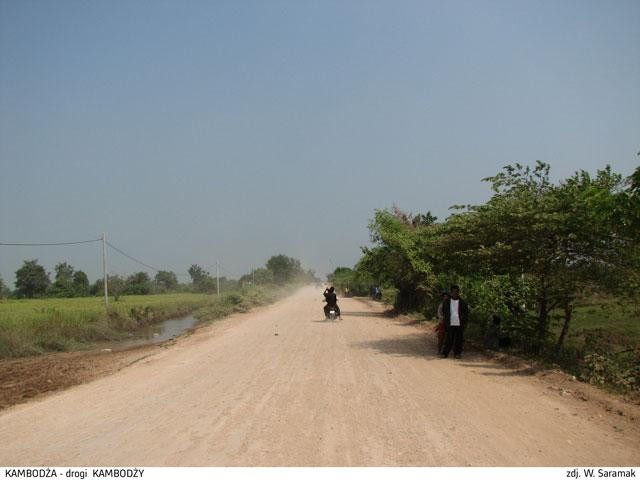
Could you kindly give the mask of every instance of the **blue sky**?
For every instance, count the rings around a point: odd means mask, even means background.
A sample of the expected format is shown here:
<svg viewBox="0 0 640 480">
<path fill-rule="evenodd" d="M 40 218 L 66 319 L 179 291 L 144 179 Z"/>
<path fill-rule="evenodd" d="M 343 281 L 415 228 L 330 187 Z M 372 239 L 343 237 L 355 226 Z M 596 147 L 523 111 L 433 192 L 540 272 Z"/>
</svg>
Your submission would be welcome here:
<svg viewBox="0 0 640 480">
<path fill-rule="evenodd" d="M 210 267 L 219 258 L 231 273 L 244 273 L 278 252 L 293 256 L 321 273 L 355 262 L 368 238 L 367 224 L 375 209 L 396 205 L 412 212 L 431 211 L 441 218 L 447 217 L 449 205 L 483 202 L 491 194 L 480 180 L 510 163 L 550 162 L 556 179 L 582 168 L 591 171 L 608 164 L 627 176 L 637 166 L 640 147 L 640 2 L 634 1 L 441 1 L 217 1 L 0 1 L 0 242 L 50 242 L 96 238 L 104 230 L 113 244 L 155 266 L 184 273 L 192 262 Z M 98 244 L 81 247 L 0 248 L 0 276 L 9 282 L 24 259 L 37 258 L 51 271 L 56 262 L 66 260 L 95 279 L 101 270 Z M 137 265 L 111 251 L 110 272 L 124 274 L 139 270 Z"/>
</svg>

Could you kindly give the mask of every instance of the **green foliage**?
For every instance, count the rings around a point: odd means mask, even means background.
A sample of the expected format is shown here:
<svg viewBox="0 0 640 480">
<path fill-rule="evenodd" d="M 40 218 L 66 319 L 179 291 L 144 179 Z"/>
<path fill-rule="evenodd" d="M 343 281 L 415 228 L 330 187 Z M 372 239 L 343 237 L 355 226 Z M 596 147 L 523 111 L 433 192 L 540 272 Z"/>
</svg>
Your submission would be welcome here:
<svg viewBox="0 0 640 480">
<path fill-rule="evenodd" d="M 273 284 L 275 280 L 273 271 L 265 268 L 259 268 L 252 271 L 252 273 L 244 277 L 243 276 L 243 280 L 258 285 L 269 285 Z"/>
<path fill-rule="evenodd" d="M 363 248 L 363 256 L 356 267 L 363 272 L 368 272 L 379 284 L 387 284 L 397 289 L 395 307 L 402 311 L 420 308 L 430 296 L 435 282 L 431 250 L 433 229 L 430 223 L 424 226 L 421 221 L 414 225 L 413 216 L 396 209 L 392 212 L 384 210 L 376 211 L 374 219 L 369 226 L 371 238 L 375 245 L 373 248 Z M 436 219 L 428 214 L 418 218 Z"/>
<path fill-rule="evenodd" d="M 54 267 L 55 273 L 55 280 L 51 287 L 46 294 L 49 296 L 64 298 L 68 298 L 78 296 L 86 296 L 90 294 L 90 287 L 87 275 L 81 270 L 75 271 L 72 266 L 65 262 L 60 262 Z"/>
<path fill-rule="evenodd" d="M 116 302 L 119 301 L 120 296 L 124 294 L 126 289 L 126 281 L 121 276 L 117 275 L 107 275 L 107 283 L 108 291 L 109 295 L 113 297 Z"/>
<path fill-rule="evenodd" d="M 328 281 L 336 288 L 347 295 L 366 296 L 370 295 L 370 288 L 375 283 L 372 275 L 368 272 L 357 269 L 353 269 L 346 267 L 337 267 L 333 273 L 328 275 Z"/>
<path fill-rule="evenodd" d="M 217 279 L 209 275 L 210 274 L 197 265 L 193 264 L 188 271 L 192 279 L 192 291 L 200 293 L 220 293 L 235 290 L 238 286 L 238 281 L 224 277 L 220 277 Z M 218 283 L 219 285 L 219 292 L 218 291 Z"/>
<path fill-rule="evenodd" d="M 34 260 L 25 260 L 22 267 L 16 271 L 16 280 L 15 284 L 16 290 L 16 295 L 20 298 L 31 298 L 44 296 L 50 284 L 50 280 L 48 274 L 35 258 Z"/>
<path fill-rule="evenodd" d="M 301 266 L 301 262 L 297 259 L 280 254 L 281 255 L 272 256 L 266 263 L 266 269 L 272 272 L 274 284 L 282 286 L 287 283 L 293 282 L 302 277 L 307 276 Z"/>
<path fill-rule="evenodd" d="M 615 213 L 618 192 L 622 185 L 622 178 L 607 167 L 592 178 L 587 172 L 581 171 L 556 186 L 549 179 L 549 165 L 539 162 L 533 169 L 518 164 L 505 167 L 502 173 L 485 180 L 490 181 L 495 194 L 486 204 L 469 207 L 468 211 L 453 216 L 443 227 L 440 243 L 442 252 L 457 252 L 443 259 L 443 264 L 451 270 L 467 275 L 480 271 L 498 275 L 525 276 L 534 287 L 537 312 L 537 328 L 538 344 L 543 344 L 549 332 L 549 313 L 558 306 L 564 307 L 567 313 L 566 322 L 568 326 L 574 302 L 588 286 L 597 285 L 603 288 L 613 288 L 616 282 L 625 278 L 625 272 L 637 266 L 637 240 L 612 233 L 620 230 L 620 216 Z M 565 334 L 558 339 L 561 345 Z"/>
<path fill-rule="evenodd" d="M 536 334 L 536 319 L 526 307 L 534 303 L 535 287 L 525 276 L 519 278 L 509 275 L 491 275 L 483 276 L 478 275 L 461 277 L 456 280 L 461 288 L 461 293 L 472 308 L 472 315 L 473 319 L 468 336 L 474 337 L 478 340 L 482 339 L 492 321 L 494 314 L 501 319 L 501 331 L 510 338 L 515 346 L 526 352 L 538 351 L 541 345 Z"/>
<path fill-rule="evenodd" d="M 117 302 L 125 290 L 125 280 L 118 275 L 108 275 L 107 280 L 108 294 Z M 96 296 L 104 296 L 104 282 L 102 278 L 100 278 L 91 286 L 90 290 L 90 294 Z"/>
<path fill-rule="evenodd" d="M 73 289 L 76 296 L 85 296 L 89 295 L 90 284 L 88 277 L 85 272 L 79 270 L 74 272 L 73 277 Z"/>
<path fill-rule="evenodd" d="M 8 298 L 11 294 L 11 292 L 4 282 L 2 278 L 0 276 L 0 299 Z"/>
<path fill-rule="evenodd" d="M 192 288 L 194 292 L 205 293 L 210 293 L 215 292 L 217 287 L 216 280 L 210 276 L 210 274 L 201 267 L 195 264 L 194 264 L 189 268 L 188 272 L 191 277 L 192 281 Z"/>
<path fill-rule="evenodd" d="M 158 271 L 155 276 L 154 281 L 156 287 L 159 292 L 167 292 L 176 290 L 178 283 L 177 277 L 175 273 L 168 271 Z"/>
<path fill-rule="evenodd" d="M 203 283 L 206 279 L 211 277 L 208 272 L 207 272 L 201 267 L 196 264 L 192 264 L 188 270 L 188 272 L 191 277 L 193 285 L 197 285 Z"/>
<path fill-rule="evenodd" d="M 61 262 L 54 267 L 55 275 L 55 279 L 48 293 L 50 296 L 61 297 L 71 297 L 75 296 L 75 290 L 73 284 L 73 280 L 74 270 L 72 266 L 65 262 Z"/>
<path fill-rule="evenodd" d="M 419 215 L 407 214 L 398 209 L 377 211 L 369 226 L 373 246 L 365 248 L 356 269 L 367 273 L 378 283 L 386 284 L 397 291 L 394 305 L 400 310 L 421 310 L 429 317 L 433 316 L 440 299 L 440 291 L 455 282 L 462 287 L 462 295 L 471 306 L 468 337 L 480 339 L 494 314 L 502 319 L 501 330 L 511 337 L 513 348 L 555 358 L 563 358 L 566 365 L 588 357 L 593 364 L 594 359 L 601 359 L 602 352 L 586 353 L 573 345 L 564 346 L 570 335 L 576 305 L 595 292 L 607 292 L 625 297 L 625 301 L 635 307 L 636 317 L 640 306 L 640 168 L 626 180 L 607 167 L 592 175 L 582 170 L 557 183 L 551 181 L 549 164 L 538 162 L 532 167 L 517 164 L 506 166 L 497 175 L 484 179 L 492 186 L 493 196 L 484 204 L 453 208 L 457 211 L 440 224 L 431 214 Z M 334 278 L 343 283 L 352 281 L 351 271 L 335 271 Z M 612 374 L 608 374 L 606 382 L 614 381 Z M 612 361 L 616 369 L 620 362 Z"/>
<path fill-rule="evenodd" d="M 603 328 L 589 331 L 586 336 L 582 354 L 582 359 L 579 365 L 580 370 L 579 375 L 583 380 L 593 384 L 609 386 L 618 391 L 640 390 L 640 350 L 635 352 L 633 348 L 617 352 L 615 350 L 615 346 L 611 345 L 611 334 Z"/>
<path fill-rule="evenodd" d="M 146 272 L 138 272 L 131 275 L 125 280 L 124 293 L 131 295 L 146 295 L 150 293 L 152 289 L 152 284 L 151 280 L 149 276 Z"/>
</svg>

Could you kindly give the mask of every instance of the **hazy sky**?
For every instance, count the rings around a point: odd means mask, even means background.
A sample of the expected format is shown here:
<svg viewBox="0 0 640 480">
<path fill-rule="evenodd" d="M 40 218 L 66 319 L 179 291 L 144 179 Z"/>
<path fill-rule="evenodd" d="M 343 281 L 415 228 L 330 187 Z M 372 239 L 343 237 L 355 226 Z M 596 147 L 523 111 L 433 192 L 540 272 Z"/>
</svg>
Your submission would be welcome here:
<svg viewBox="0 0 640 480">
<path fill-rule="evenodd" d="M 433 211 L 439 218 L 447 217 L 449 205 L 482 202 L 490 196 L 488 186 L 480 181 L 510 162 L 532 163 L 539 159 L 551 163 L 556 179 L 581 168 L 593 171 L 608 163 L 627 176 L 638 163 L 640 144 L 640 1 L 345 1 L 60 1 L 0 0 L 0 242 L 51 242 L 97 238 L 103 230 L 115 245 L 155 266 L 184 273 L 191 263 L 211 266 L 219 258 L 230 272 L 243 273 L 279 252 L 294 256 L 321 273 L 355 262 L 368 238 L 367 224 L 375 209 L 396 205 L 413 212 Z M 54 264 L 65 259 L 95 280 L 101 265 L 99 244 L 81 246 L 28 248 L 0 247 L 0 275 L 11 284 L 23 259 L 38 258 L 50 272 Z M 142 269 L 113 251 L 109 253 L 110 272 L 124 274 Z"/>
</svg>

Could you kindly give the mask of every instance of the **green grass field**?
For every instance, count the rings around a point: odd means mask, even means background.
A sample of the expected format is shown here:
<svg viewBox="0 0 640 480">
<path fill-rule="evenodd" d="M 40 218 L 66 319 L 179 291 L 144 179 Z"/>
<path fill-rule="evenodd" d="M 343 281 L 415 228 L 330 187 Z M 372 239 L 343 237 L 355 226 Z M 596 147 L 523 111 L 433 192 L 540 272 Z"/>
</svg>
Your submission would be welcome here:
<svg viewBox="0 0 640 480">
<path fill-rule="evenodd" d="M 563 349 L 552 354 L 551 360 L 584 381 L 602 386 L 608 390 L 620 393 L 640 392 L 640 316 L 635 306 L 618 300 L 595 299 L 588 304 L 579 306 L 575 309 L 568 335 Z M 556 339 L 561 329 L 561 315 L 554 315 L 555 319 L 553 333 Z"/>
<path fill-rule="evenodd" d="M 258 288 L 251 288 L 240 291 L 217 295 L 187 293 L 120 297 L 119 301 L 110 300 L 108 314 L 100 297 L 11 300 L 0 300 L 0 358 L 6 358 L 33 355 L 51 351 L 63 351 L 84 348 L 96 342 L 121 338 L 143 326 L 166 319 L 179 317 L 192 313 L 201 320 L 211 320 L 240 311 L 244 311 L 254 306 L 268 303 L 276 299 L 276 292 Z"/>
<path fill-rule="evenodd" d="M 570 327 L 569 334 L 566 340 L 568 346 L 580 347 L 584 345 L 585 337 L 588 333 L 597 331 L 605 332 L 611 345 L 624 349 L 640 346 L 640 316 L 633 306 L 614 301 L 608 302 L 599 302 L 589 305 L 579 306 L 575 309 Z M 557 338 L 561 328 L 560 312 L 558 312 L 554 326 L 554 332 Z"/>
</svg>

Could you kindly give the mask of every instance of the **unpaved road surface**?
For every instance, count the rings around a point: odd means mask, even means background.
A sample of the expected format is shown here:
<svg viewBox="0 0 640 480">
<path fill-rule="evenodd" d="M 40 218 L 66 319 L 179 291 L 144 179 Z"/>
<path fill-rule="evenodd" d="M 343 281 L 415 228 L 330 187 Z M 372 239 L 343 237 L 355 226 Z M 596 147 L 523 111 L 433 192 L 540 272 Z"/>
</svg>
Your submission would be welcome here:
<svg viewBox="0 0 640 480">
<path fill-rule="evenodd" d="M 305 288 L 281 302 L 249 314 L 236 316 L 206 327 L 116 373 L 0 412 L 0 465 L 293 466 L 357 466 L 418 465 L 427 466 L 592 465 L 627 466 L 640 464 L 640 435 L 635 420 L 609 413 L 591 402 L 563 396 L 539 379 L 471 353 L 460 360 L 436 358 L 432 337 L 419 327 L 384 316 L 379 305 L 352 299 L 342 299 L 343 321 L 324 322 L 320 290 Z"/>
</svg>

